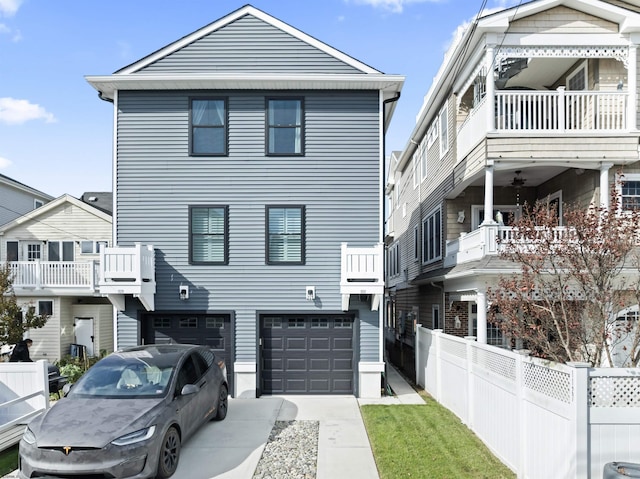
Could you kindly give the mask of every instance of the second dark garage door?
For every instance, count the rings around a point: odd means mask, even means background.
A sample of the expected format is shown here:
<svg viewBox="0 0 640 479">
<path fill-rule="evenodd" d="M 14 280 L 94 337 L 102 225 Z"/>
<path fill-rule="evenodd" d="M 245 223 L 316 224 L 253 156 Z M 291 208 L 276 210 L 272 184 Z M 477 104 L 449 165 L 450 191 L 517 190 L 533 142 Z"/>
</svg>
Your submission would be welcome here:
<svg viewBox="0 0 640 479">
<path fill-rule="evenodd" d="M 354 394 L 354 324 L 353 317 L 349 315 L 314 316 L 296 315 L 262 315 L 260 319 L 261 354 L 261 391 L 265 394 Z"/>
</svg>

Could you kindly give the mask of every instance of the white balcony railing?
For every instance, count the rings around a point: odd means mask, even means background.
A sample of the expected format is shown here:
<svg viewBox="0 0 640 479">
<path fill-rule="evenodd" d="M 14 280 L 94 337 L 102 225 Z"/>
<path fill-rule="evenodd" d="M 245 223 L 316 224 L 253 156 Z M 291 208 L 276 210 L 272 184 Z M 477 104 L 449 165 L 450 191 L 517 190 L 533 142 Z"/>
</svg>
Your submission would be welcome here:
<svg viewBox="0 0 640 479">
<path fill-rule="evenodd" d="M 100 278 L 99 287 L 100 293 L 106 295 L 119 310 L 125 310 L 125 295 L 131 295 L 139 299 L 148 311 L 154 311 L 154 297 L 156 288 L 155 279 L 155 254 L 153 245 L 142 245 L 138 243 L 130 247 L 116 247 L 104 248 L 100 253 Z"/>
<path fill-rule="evenodd" d="M 350 294 L 358 294 L 375 295 L 372 304 L 372 309 L 377 309 L 382 295 L 384 292 L 384 273 L 383 269 L 384 259 L 384 247 L 381 242 L 372 247 L 349 247 L 347 243 L 342 243 L 341 248 L 341 273 L 340 290 L 343 297 L 343 310 L 348 310 L 348 303 Z"/>
<path fill-rule="evenodd" d="M 487 101 L 486 97 L 471 111 L 463 124 L 459 126 L 457 138 L 458 160 L 464 158 L 478 142 L 490 132 L 509 134 L 516 132 L 546 133 L 585 132 L 600 132 L 627 131 L 628 105 L 629 93 L 620 91 L 566 91 L 563 86 L 554 91 L 514 90 L 497 90 L 493 102 Z M 486 118 L 493 118 L 494 125 L 489 124 Z M 486 110 L 493 107 L 493 115 Z"/>
<path fill-rule="evenodd" d="M 23 261 L 18 262 L 8 262 L 14 289 L 30 289 L 63 288 L 86 289 L 90 291 L 95 291 L 98 280 L 98 270 L 96 262 L 92 261 L 80 262 Z"/>
<path fill-rule="evenodd" d="M 495 255 L 499 254 L 502 244 L 515 242 L 521 240 L 517 238 L 514 228 L 495 224 L 481 225 L 479 228 L 469 233 L 463 233 L 459 238 L 452 240 L 446 241 L 446 251 L 443 266 L 448 267 L 467 262 L 478 260 L 487 255 Z M 567 237 L 571 233 L 571 229 L 564 227 L 555 227 L 552 232 L 553 236 L 551 241 L 560 241 Z M 545 230 L 545 237 L 547 229 L 540 228 L 541 233 Z M 536 244 L 534 240 L 528 244 Z"/>
</svg>

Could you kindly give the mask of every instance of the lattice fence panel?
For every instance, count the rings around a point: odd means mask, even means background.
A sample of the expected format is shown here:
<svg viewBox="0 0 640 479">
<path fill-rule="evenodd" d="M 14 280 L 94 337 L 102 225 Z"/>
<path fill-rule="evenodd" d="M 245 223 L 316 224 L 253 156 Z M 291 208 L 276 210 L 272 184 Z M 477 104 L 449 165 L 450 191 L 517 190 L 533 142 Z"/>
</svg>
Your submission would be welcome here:
<svg viewBox="0 0 640 479">
<path fill-rule="evenodd" d="M 467 355 L 465 343 L 453 340 L 441 336 L 440 344 L 442 351 L 462 359 L 466 359 Z"/>
<path fill-rule="evenodd" d="M 474 364 L 504 378 L 514 381 L 516 380 L 516 361 L 514 358 L 506 356 L 505 355 L 479 348 L 473 348 L 472 360 Z"/>
<path fill-rule="evenodd" d="M 571 377 L 569 373 L 549 368 L 531 363 L 523 363 L 523 382 L 525 387 L 547 396 L 566 403 L 571 404 L 573 401 L 574 394 Z"/>
<path fill-rule="evenodd" d="M 618 407 L 622 408 L 631 407 L 640 407 L 640 377 L 618 377 L 598 377 L 590 377 L 589 386 L 589 405 L 593 407 Z"/>
</svg>

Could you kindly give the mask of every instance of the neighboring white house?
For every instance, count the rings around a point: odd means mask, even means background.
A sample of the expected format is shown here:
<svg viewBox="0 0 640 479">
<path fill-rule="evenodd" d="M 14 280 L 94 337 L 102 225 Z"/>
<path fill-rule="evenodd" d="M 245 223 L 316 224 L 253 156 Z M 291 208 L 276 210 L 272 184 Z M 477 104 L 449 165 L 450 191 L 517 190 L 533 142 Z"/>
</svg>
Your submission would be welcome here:
<svg viewBox="0 0 640 479">
<path fill-rule="evenodd" d="M 80 344 L 85 346 L 89 355 L 99 355 L 102 350 L 109 352 L 113 351 L 113 307 L 108 300 L 100 295 L 98 285 L 98 266 L 101 249 L 111 245 L 112 220 L 109 214 L 69 195 L 64 195 L 0 227 L 0 261 L 8 263 L 13 275 L 13 287 L 19 303 L 26 309 L 32 307 L 40 314 L 50 315 L 47 324 L 41 329 L 31 330 L 27 334 L 34 342 L 31 351 L 31 359 L 47 359 L 52 362 L 69 353 L 71 344 Z"/>
<path fill-rule="evenodd" d="M 54 199 L 53 197 L 17 181 L 4 175 L 0 174 L 0 226 L 28 212 L 45 204 Z"/>
<path fill-rule="evenodd" d="M 523 205 L 545 200 L 561 214 L 563 204 L 607 206 L 619 171 L 624 171 L 621 190 L 623 209 L 640 207 L 640 178 L 638 112 L 638 46 L 640 42 L 640 8 L 625 2 L 593 0 L 537 0 L 479 18 L 467 27 L 450 48 L 426 96 L 404 150 L 393 153 L 386 192 L 390 203 L 386 234 L 388 253 L 387 284 L 389 332 L 387 345 L 395 362 L 413 369 L 412 338 L 415 323 L 460 336 L 476 336 L 480 343 L 507 345 L 499 330 L 486 322 L 487 290 L 501 275 L 521 270 L 518 265 L 499 259 L 498 235 L 508 241 L 510 220 L 521 213 Z"/>
</svg>

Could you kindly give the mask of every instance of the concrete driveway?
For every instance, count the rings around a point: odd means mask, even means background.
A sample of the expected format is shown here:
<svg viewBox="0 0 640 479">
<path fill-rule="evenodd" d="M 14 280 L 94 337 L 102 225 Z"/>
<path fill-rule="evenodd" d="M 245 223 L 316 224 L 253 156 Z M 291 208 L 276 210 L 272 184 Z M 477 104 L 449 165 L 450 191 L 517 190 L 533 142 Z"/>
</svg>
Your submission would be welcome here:
<svg viewBox="0 0 640 479">
<path fill-rule="evenodd" d="M 317 479 L 375 479 L 379 478 L 357 400 L 354 396 L 264 396 L 258 399 L 230 399 L 228 417 L 222 422 L 212 422 L 204 426 L 184 445 L 178 469 L 174 477 L 194 479 L 226 478 L 231 479 L 251 479 L 257 466 L 275 421 L 304 420 L 319 420 L 318 456 L 317 461 Z"/>
</svg>

